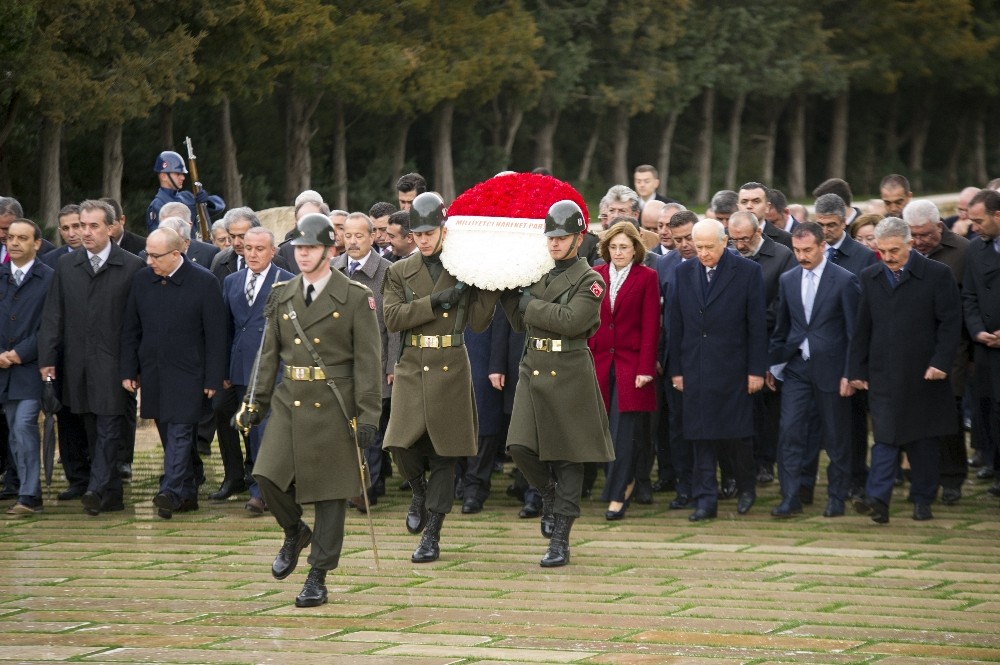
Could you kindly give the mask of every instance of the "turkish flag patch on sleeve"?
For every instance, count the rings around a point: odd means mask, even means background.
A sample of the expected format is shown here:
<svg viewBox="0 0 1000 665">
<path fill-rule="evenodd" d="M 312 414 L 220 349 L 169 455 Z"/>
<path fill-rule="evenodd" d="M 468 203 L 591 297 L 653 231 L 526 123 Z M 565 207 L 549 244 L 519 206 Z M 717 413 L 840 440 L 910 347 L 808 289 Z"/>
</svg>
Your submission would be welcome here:
<svg viewBox="0 0 1000 665">
<path fill-rule="evenodd" d="M 595 282 L 591 285 L 590 290 L 594 295 L 595 297 L 600 298 L 604 291 L 602 287 L 599 282 Z"/>
<path fill-rule="evenodd" d="M 375 310 L 376 308 L 376 303 L 374 298 L 372 297 L 368 297 L 368 303 L 371 310 Z"/>
</svg>

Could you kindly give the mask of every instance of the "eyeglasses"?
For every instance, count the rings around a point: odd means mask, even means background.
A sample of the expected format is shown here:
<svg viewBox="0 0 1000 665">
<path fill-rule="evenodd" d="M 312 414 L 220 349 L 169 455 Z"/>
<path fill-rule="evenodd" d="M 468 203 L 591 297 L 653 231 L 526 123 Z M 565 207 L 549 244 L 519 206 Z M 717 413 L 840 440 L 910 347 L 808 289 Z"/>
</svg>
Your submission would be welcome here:
<svg viewBox="0 0 1000 665">
<path fill-rule="evenodd" d="M 172 250 L 167 252 L 158 254 L 147 252 L 147 256 L 155 260 L 158 260 L 164 257 L 172 254 L 179 250 Z"/>
<path fill-rule="evenodd" d="M 747 244 L 753 240 L 753 236 L 747 237 L 743 237 L 737 238 L 739 237 L 730 236 L 730 240 L 735 244 Z"/>
</svg>

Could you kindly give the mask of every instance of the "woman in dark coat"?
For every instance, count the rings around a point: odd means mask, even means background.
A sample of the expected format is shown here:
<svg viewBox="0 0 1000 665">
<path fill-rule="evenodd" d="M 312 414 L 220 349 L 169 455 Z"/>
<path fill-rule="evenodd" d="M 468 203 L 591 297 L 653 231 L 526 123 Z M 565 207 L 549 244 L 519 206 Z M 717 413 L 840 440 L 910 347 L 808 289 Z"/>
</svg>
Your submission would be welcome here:
<svg viewBox="0 0 1000 665">
<path fill-rule="evenodd" d="M 637 229 L 630 222 L 621 222 L 611 227 L 600 243 L 599 251 L 606 264 L 595 267 L 608 286 L 608 296 L 601 302 L 601 325 L 588 344 L 594 356 L 597 378 L 609 419 L 611 435 L 615 451 L 615 460 L 608 463 L 602 499 L 609 502 L 606 520 L 617 520 L 623 518 L 634 484 L 637 446 L 650 444 L 639 440 L 642 419 L 657 409 L 654 383 L 657 344 L 660 331 L 660 297 L 656 271 L 642 265 L 645 250 Z"/>
</svg>

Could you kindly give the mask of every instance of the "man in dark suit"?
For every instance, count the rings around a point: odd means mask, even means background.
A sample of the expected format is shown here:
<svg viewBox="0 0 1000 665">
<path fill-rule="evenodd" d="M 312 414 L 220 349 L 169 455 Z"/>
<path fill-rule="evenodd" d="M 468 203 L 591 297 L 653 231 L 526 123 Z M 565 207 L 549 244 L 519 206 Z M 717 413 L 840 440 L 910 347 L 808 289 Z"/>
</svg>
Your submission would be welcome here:
<svg viewBox="0 0 1000 665">
<path fill-rule="evenodd" d="M 965 323 L 973 344 L 975 371 L 975 384 L 984 414 L 983 418 L 988 423 L 995 422 L 997 410 L 1000 406 L 1000 254 L 998 249 L 1000 234 L 1000 193 L 993 190 L 982 190 L 970 200 L 968 218 L 979 230 L 979 236 L 971 241 L 967 255 L 965 272 L 962 284 L 962 297 Z M 995 458 L 994 465 L 1000 460 Z"/>
<path fill-rule="evenodd" d="M 903 210 L 903 218 L 910 228 L 914 249 L 922 255 L 949 266 L 961 291 L 964 274 L 969 241 L 949 230 L 941 220 L 937 206 L 929 200 L 912 200 Z M 942 437 L 940 476 L 942 488 L 941 500 L 947 505 L 957 503 L 961 497 L 961 489 L 968 476 L 968 464 L 965 435 L 961 425 L 964 416 L 962 402 L 968 377 L 970 337 L 963 325 L 959 350 L 949 378 L 955 395 L 956 421 L 959 425 L 954 434 Z"/>
<path fill-rule="evenodd" d="M 147 268 L 135 273 L 122 328 L 120 378 L 122 386 L 131 393 L 142 387 L 141 415 L 155 420 L 164 451 L 164 473 L 153 501 L 159 517 L 169 520 L 176 511 L 197 510 L 197 488 L 193 460 L 195 453 L 195 432 L 202 409 L 203 394 L 210 399 L 221 388 L 226 372 L 227 327 L 224 306 L 218 281 L 210 273 L 191 264 L 182 253 L 183 241 L 176 232 L 161 226 L 147 237 Z"/>
<path fill-rule="evenodd" d="M 767 366 L 767 347 L 765 294 L 760 266 L 728 251 L 724 226 L 716 220 L 704 220 L 694 225 L 693 234 L 698 262 L 686 262 L 677 269 L 677 283 L 671 297 L 669 372 L 673 389 L 683 392 L 684 436 L 694 444 L 693 495 L 698 507 L 688 518 L 693 522 L 717 516 L 718 489 L 715 472 L 719 455 L 728 454 L 735 456 L 739 499 L 737 509 L 740 514 L 748 513 L 756 498 L 752 440 L 754 432 L 753 395 L 763 387 Z"/>
<path fill-rule="evenodd" d="M 853 239 L 846 232 L 847 205 L 837 194 L 829 193 L 816 198 L 815 209 L 815 221 L 822 227 L 827 248 L 826 254 L 829 261 L 842 267 L 858 277 L 865 268 L 879 263 L 875 253 Z M 856 393 L 852 398 L 852 446 L 851 461 L 852 467 L 850 496 L 862 494 L 868 473 L 868 410 L 866 393 Z M 807 475 L 811 470 L 811 477 L 815 477 L 818 466 L 818 458 L 807 466 Z M 812 485 L 803 485 L 803 496 L 811 503 Z"/>
<path fill-rule="evenodd" d="M 729 235 L 731 243 L 743 257 L 756 262 L 761 266 L 765 289 L 765 301 L 767 309 L 767 333 L 769 339 L 774 330 L 776 304 L 779 287 L 778 280 L 783 273 L 795 266 L 795 260 L 791 250 L 775 242 L 763 233 L 758 219 L 751 212 L 741 211 L 731 215 L 729 223 Z M 773 472 L 777 449 L 780 412 L 780 399 L 779 388 L 776 384 L 774 388 L 766 387 L 755 397 L 755 411 L 756 433 L 754 440 L 754 451 L 756 475 L 759 483 L 771 483 L 774 479 Z M 724 476 L 732 477 L 732 473 L 727 473 L 724 465 Z"/>
<path fill-rule="evenodd" d="M 371 484 L 368 489 L 369 503 L 373 505 L 377 502 L 376 485 L 384 485 L 382 474 L 382 440 L 388 423 L 394 367 L 400 353 L 400 333 L 387 331 L 384 319 L 382 286 L 387 270 L 393 264 L 380 255 L 374 243 L 376 236 L 373 222 L 364 213 L 351 213 L 344 221 L 344 238 L 346 253 L 336 257 L 331 264 L 333 269 L 366 286 L 372 291 L 375 302 L 375 308 L 381 340 L 382 358 L 381 387 L 382 407 L 378 432 L 364 452 L 369 471 Z M 351 500 L 359 511 L 365 511 L 364 499 L 359 496 Z"/>
<path fill-rule="evenodd" d="M 100 199 L 112 207 L 116 217 L 111 229 L 111 235 L 112 241 L 125 250 L 137 256 L 145 249 L 145 237 L 139 235 L 127 230 L 126 225 L 126 218 L 119 202 L 113 198 L 108 197 Z"/>
<path fill-rule="evenodd" d="M 789 517 L 803 511 L 799 495 L 804 465 L 819 453 L 812 450 L 819 431 L 830 460 L 828 498 L 824 517 L 843 516 L 850 480 L 850 397 L 855 390 L 848 383 L 847 360 L 857 309 L 859 288 L 857 278 L 848 271 L 828 261 L 825 255 L 826 246 L 821 228 L 816 223 L 808 222 L 796 227 L 792 234 L 795 253 L 799 266 L 781 275 L 775 330 L 771 336 L 770 362 L 782 381 L 779 471 L 782 501 L 771 513 L 774 517 Z M 774 376 L 768 376 L 768 384 L 774 384 Z"/>
<path fill-rule="evenodd" d="M 664 203 L 671 203 L 673 200 L 662 195 L 657 192 L 660 185 L 657 169 L 648 164 L 643 164 L 636 167 L 633 176 L 633 183 L 635 187 L 635 191 L 639 195 L 641 208 L 645 208 L 646 204 L 654 200 Z"/>
<path fill-rule="evenodd" d="M 7 515 L 22 516 L 34 514 L 42 509 L 42 494 L 39 480 L 40 464 L 40 442 L 38 419 L 43 388 L 38 371 L 38 332 L 44 302 L 53 273 L 51 268 L 35 259 L 41 243 L 41 229 L 33 222 L 22 219 L 12 223 L 8 230 L 6 245 L 11 259 L 9 263 L 0 264 L 0 341 L 0 401 L 3 405 L 9 430 L 9 444 L 20 483 L 17 502 L 7 510 Z"/>
<path fill-rule="evenodd" d="M 768 196 L 769 188 L 758 182 L 748 182 L 742 185 L 738 193 L 738 209 L 753 213 L 757 219 L 761 221 L 763 234 L 778 243 L 783 245 L 791 251 L 791 237 L 789 233 L 766 221 L 770 205 Z"/>
<path fill-rule="evenodd" d="M 6 234 L 9 227 L 15 220 L 24 218 L 23 208 L 17 200 L 11 197 L 6 197 L 0 196 L 0 263 L 8 263 L 10 258 L 6 248 Z M 43 238 L 37 256 L 44 256 L 55 248 L 53 244 Z"/>
<path fill-rule="evenodd" d="M 81 243 L 80 208 L 75 204 L 70 204 L 63 207 L 58 214 L 58 230 L 63 244 L 39 258 L 42 262 L 54 269 L 60 257 L 80 247 Z"/>
<path fill-rule="evenodd" d="M 869 391 L 874 437 L 865 499 L 855 498 L 854 508 L 877 523 L 889 522 L 888 510 L 901 449 L 905 451 L 910 464 L 914 520 L 932 519 L 931 507 L 939 486 L 940 437 L 954 433 L 957 426 L 948 372 L 953 366 L 962 328 L 958 289 L 949 267 L 914 252 L 909 227 L 899 218 L 890 217 L 880 221 L 874 233 L 883 264 L 867 268 L 860 277 L 861 297 L 855 334 L 851 345 L 849 375 L 853 387 Z"/>
<path fill-rule="evenodd" d="M 212 439 L 217 437 L 224 470 L 224 478 L 218 489 L 207 496 L 214 501 L 223 501 L 235 494 L 246 491 L 253 483 L 250 462 L 254 457 L 248 448 L 245 465 L 239 434 L 230 422 L 239 409 L 240 401 L 235 388 L 228 387 L 216 393 L 209 411 L 207 406 L 199 425 L 198 432 L 199 446 L 210 448 Z M 245 237 L 251 228 L 261 228 L 259 219 L 252 209 L 245 207 L 228 209 L 222 220 L 230 240 L 230 246 L 214 256 L 211 265 L 212 272 L 222 285 L 228 276 L 246 269 L 248 264 L 245 258 Z M 282 258 L 268 256 L 268 265 L 272 262 L 279 268 L 285 268 L 286 264 Z M 246 504 L 252 513 L 259 501 L 259 492 L 256 500 Z"/>
<path fill-rule="evenodd" d="M 766 218 L 766 221 L 772 224 L 776 227 L 789 233 L 793 231 L 800 222 L 790 212 L 786 197 L 783 192 L 774 188 L 768 189 L 768 197 L 769 207 Z"/>
<path fill-rule="evenodd" d="M 670 230 L 670 221 L 675 213 L 686 210 L 686 209 L 681 203 L 673 202 L 664 205 L 661 209 L 657 218 L 655 230 L 659 237 L 659 243 L 649 251 L 662 256 L 673 250 L 675 246 L 673 240 Z"/>
<path fill-rule="evenodd" d="M 56 379 L 56 366 L 61 361 L 62 402 L 77 414 L 82 414 L 86 429 L 90 459 L 90 477 L 82 502 L 87 515 L 124 509 L 121 478 L 117 471 L 117 458 L 128 402 L 119 374 L 121 327 L 125 305 L 134 274 L 142 268 L 142 262 L 110 241 L 110 228 L 114 222 L 113 208 L 100 201 L 88 200 L 80 204 L 82 250 L 61 257 L 45 302 L 39 337 L 39 362 L 42 379 Z"/>
<path fill-rule="evenodd" d="M 164 205 L 160 212 L 160 222 L 173 217 L 179 218 L 186 225 L 186 229 L 182 228 L 174 222 L 170 227 L 181 235 L 185 246 L 183 252 L 189 260 L 207 269 L 212 265 L 212 260 L 220 250 L 216 245 L 195 239 L 189 209 L 182 203 L 175 202 Z M 144 259 L 144 254 L 139 256 Z"/>
<path fill-rule="evenodd" d="M 294 275 L 277 267 L 273 261 L 276 250 L 273 233 L 264 227 L 256 226 L 248 229 L 241 239 L 241 249 L 246 267 L 224 278 L 222 289 L 228 316 L 231 343 L 228 375 L 225 392 L 231 392 L 237 406 L 242 402 L 252 377 L 252 369 L 260 346 L 265 324 L 264 307 L 274 283 L 290 280 Z M 229 421 L 233 414 L 219 414 L 219 446 L 227 476 L 218 492 L 231 491 L 225 496 L 209 495 L 213 499 L 223 499 L 235 492 L 233 483 L 243 484 L 243 460 L 237 432 L 235 444 L 228 449 L 223 446 L 223 424 L 231 429 Z M 259 487 L 251 474 L 249 486 L 250 498 L 243 508 L 252 516 L 261 515 L 266 507 Z M 251 469 L 258 453 L 265 422 L 247 432 L 248 456 L 247 461 Z"/>
</svg>

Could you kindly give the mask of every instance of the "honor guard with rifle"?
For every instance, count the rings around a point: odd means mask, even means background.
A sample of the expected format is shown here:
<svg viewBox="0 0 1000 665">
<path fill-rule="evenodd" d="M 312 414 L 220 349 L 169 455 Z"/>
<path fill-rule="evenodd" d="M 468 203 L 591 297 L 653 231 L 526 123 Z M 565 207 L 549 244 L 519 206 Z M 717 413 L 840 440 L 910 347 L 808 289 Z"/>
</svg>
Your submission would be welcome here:
<svg viewBox="0 0 1000 665">
<path fill-rule="evenodd" d="M 295 570 L 301 550 L 311 542 L 310 571 L 295 606 L 312 607 L 327 603 L 326 572 L 338 567 L 344 536 L 344 523 L 348 497 L 365 495 L 359 451 L 372 441 L 377 431 L 381 407 L 381 345 L 373 294 L 368 288 L 330 269 L 330 248 L 334 245 L 333 228 L 327 216 L 314 213 L 301 218 L 292 241 L 300 274 L 288 281 L 274 283 L 265 309 L 266 324 L 258 360 L 235 424 L 246 431 L 271 409 L 253 472 L 265 501 L 286 536 L 272 567 L 273 577 L 283 580 Z M 312 531 L 302 519 L 303 504 L 313 504 L 315 517 Z"/>
<path fill-rule="evenodd" d="M 507 441 L 510 454 L 531 485 L 542 490 L 543 502 L 542 535 L 551 540 L 546 554 L 539 564 L 543 567 L 557 567 L 570 563 L 569 534 L 574 520 L 579 516 L 584 462 L 604 463 L 614 459 L 607 415 L 597 382 L 593 358 L 586 342 L 600 326 L 600 307 L 607 290 L 603 280 L 578 253 L 587 229 L 581 209 L 572 201 L 564 200 L 551 205 L 545 220 L 544 233 L 555 266 L 536 283 L 523 289 L 508 291 L 502 296 L 502 305 L 514 331 L 526 331 L 526 348 L 520 367 Z"/>
<path fill-rule="evenodd" d="M 163 151 L 158 155 L 153 171 L 158 175 L 159 189 L 147 209 L 146 217 L 147 228 L 150 233 L 157 228 L 159 223 L 159 212 L 163 205 L 170 202 L 181 202 L 192 210 L 192 219 L 199 219 L 199 226 L 194 229 L 199 230 L 203 222 L 206 226 L 202 232 L 202 240 L 210 242 L 209 231 L 211 224 L 211 216 L 222 212 L 227 205 L 219 195 L 209 195 L 201 186 L 200 182 L 194 182 L 194 191 L 184 191 L 183 187 L 188 171 L 181 155 L 173 151 Z M 195 160 L 191 159 L 192 167 Z"/>
<path fill-rule="evenodd" d="M 483 291 L 458 281 L 441 263 L 441 249 L 446 235 L 444 203 L 435 193 L 426 192 L 414 198 L 410 212 L 411 231 L 420 252 L 391 265 L 383 286 L 384 318 L 388 331 L 401 333 L 401 355 L 394 368 L 391 414 L 382 446 L 391 451 L 402 474 L 412 488 L 412 501 L 405 520 L 409 533 L 422 533 L 420 544 L 411 557 L 413 563 L 433 562 L 439 558 L 439 540 L 442 523 L 453 504 L 456 459 L 477 455 L 478 428 L 470 365 L 462 334 L 467 324 L 477 331 L 484 331 L 491 321 L 499 293 Z M 429 464 L 430 476 L 424 479 L 425 461 Z"/>
</svg>

